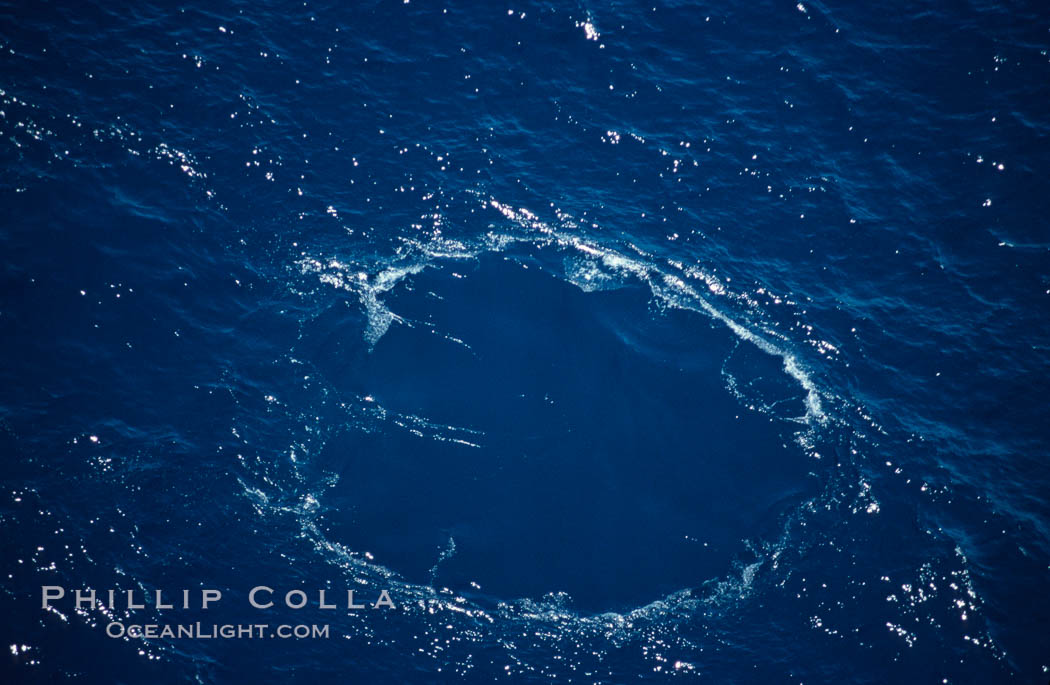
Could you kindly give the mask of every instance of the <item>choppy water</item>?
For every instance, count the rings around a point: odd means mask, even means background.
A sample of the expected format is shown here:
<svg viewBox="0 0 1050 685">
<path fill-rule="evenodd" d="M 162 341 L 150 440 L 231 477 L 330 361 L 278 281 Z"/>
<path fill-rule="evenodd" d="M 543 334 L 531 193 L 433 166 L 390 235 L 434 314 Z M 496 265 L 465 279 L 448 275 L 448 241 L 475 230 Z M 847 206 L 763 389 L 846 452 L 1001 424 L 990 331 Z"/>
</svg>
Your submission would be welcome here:
<svg viewBox="0 0 1050 685">
<path fill-rule="evenodd" d="M 0 16 L 0 152 L 3 162 L 0 436 L 4 669 L 12 682 L 663 682 L 1043 682 L 1049 676 L 1050 518 L 1047 427 L 1050 169 L 1050 15 L 1041 4 L 939 3 L 856 6 L 829 4 L 426 3 L 406 2 L 93 6 L 6 4 Z M 247 623 L 243 593 L 261 582 L 278 588 L 391 589 L 396 611 L 293 611 L 296 622 L 332 624 L 332 640 L 113 640 L 104 635 L 107 622 L 177 621 L 162 609 L 41 611 L 40 585 L 127 589 L 221 587 L 232 599 L 207 619 Z"/>
</svg>

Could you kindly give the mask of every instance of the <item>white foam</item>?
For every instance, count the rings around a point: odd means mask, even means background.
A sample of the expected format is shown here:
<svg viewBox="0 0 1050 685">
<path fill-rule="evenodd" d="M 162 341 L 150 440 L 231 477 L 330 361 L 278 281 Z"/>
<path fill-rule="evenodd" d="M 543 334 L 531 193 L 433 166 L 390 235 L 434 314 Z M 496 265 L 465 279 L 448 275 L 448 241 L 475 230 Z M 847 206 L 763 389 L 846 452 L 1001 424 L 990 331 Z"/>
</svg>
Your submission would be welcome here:
<svg viewBox="0 0 1050 685">
<path fill-rule="evenodd" d="M 670 306 L 702 313 L 725 325 L 736 336 L 754 345 L 763 352 L 782 358 L 785 373 L 798 382 L 806 393 L 807 418 L 822 422 L 826 419 L 822 406 L 819 390 L 796 356 L 739 323 L 711 303 L 679 275 L 663 272 L 656 267 L 606 248 L 582 241 L 574 236 L 558 236 L 560 242 L 590 256 L 600 257 L 602 263 L 611 269 L 632 275 L 647 283 L 654 294 Z M 702 278 L 710 291 L 717 295 L 725 295 L 724 286 L 712 277 Z"/>
<path fill-rule="evenodd" d="M 768 354 L 782 358 L 784 372 L 798 383 L 805 392 L 806 420 L 822 423 L 826 420 L 819 389 L 796 355 L 735 319 L 716 306 L 686 279 L 699 280 L 710 294 L 719 297 L 730 297 L 727 289 L 716 277 L 701 270 L 688 269 L 675 262 L 669 262 L 672 273 L 659 267 L 640 249 L 634 248 L 640 257 L 633 257 L 551 227 L 527 209 L 514 207 L 491 198 L 485 202 L 527 233 L 524 237 L 489 233 L 480 245 L 472 246 L 461 242 L 438 238 L 428 243 L 406 241 L 409 250 L 396 258 L 399 263 L 386 266 L 371 276 L 365 271 L 332 259 L 326 263 L 314 258 L 305 258 L 298 263 L 303 273 L 317 273 L 321 282 L 356 293 L 365 310 L 369 322 L 363 336 L 373 348 L 393 323 L 405 321 L 386 306 L 380 297 L 406 278 L 419 273 L 436 260 L 451 259 L 473 259 L 486 252 L 500 253 L 516 242 L 538 245 L 552 244 L 578 252 L 583 259 L 566 261 L 564 278 L 585 291 L 604 289 L 614 284 L 619 276 L 633 277 L 647 284 L 655 296 L 668 306 L 701 313 L 722 324 L 736 336 Z"/>
<path fill-rule="evenodd" d="M 419 262 L 385 267 L 372 277 L 366 272 L 334 259 L 324 263 L 314 258 L 305 258 L 298 262 L 302 274 L 316 273 L 320 282 L 355 293 L 365 310 L 368 322 L 363 336 L 372 349 L 395 321 L 402 322 L 402 318 L 390 310 L 379 297 L 389 291 L 408 276 L 420 273 L 427 264 Z"/>
</svg>

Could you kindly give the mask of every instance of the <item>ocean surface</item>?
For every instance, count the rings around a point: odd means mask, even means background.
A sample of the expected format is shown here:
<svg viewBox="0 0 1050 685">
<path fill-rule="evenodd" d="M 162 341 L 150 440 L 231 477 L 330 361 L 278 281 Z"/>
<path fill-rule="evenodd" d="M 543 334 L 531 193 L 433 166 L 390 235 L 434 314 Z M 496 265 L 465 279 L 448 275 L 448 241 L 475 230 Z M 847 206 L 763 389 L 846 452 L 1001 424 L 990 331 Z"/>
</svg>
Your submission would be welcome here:
<svg viewBox="0 0 1050 685">
<path fill-rule="evenodd" d="M 0 9 L 0 642 L 0 681 L 12 683 L 1047 683 L 1050 674 L 1050 8 L 1043 2 L 738 3 L 407 0 L 275 3 L 218 0 L 206 3 L 5 2 Z M 327 639 L 207 639 L 108 637 L 110 624 L 327 624 Z M 158 608 L 153 590 L 220 589 L 224 600 L 207 610 Z M 71 594 L 81 587 L 150 596 L 144 607 L 76 607 Z M 253 610 L 246 596 L 258 584 L 274 589 L 275 608 Z M 68 596 L 43 610 L 41 586 L 63 586 Z M 284 593 L 301 588 L 310 601 L 299 611 L 283 605 Z M 347 588 L 368 608 L 346 609 Z M 319 588 L 341 606 L 319 608 Z M 384 589 L 396 607 L 372 607 Z"/>
</svg>

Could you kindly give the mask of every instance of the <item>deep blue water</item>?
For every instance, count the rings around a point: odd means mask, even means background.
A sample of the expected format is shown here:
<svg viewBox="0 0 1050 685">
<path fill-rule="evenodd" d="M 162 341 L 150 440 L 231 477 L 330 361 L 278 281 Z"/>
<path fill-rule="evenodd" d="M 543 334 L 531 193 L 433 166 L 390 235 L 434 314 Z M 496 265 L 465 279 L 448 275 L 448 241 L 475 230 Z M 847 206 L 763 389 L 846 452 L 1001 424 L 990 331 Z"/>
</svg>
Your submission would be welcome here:
<svg viewBox="0 0 1050 685">
<path fill-rule="evenodd" d="M 0 342 L 0 586 L 2 682 L 161 683 L 707 682 L 712 683 L 1046 683 L 1050 677 L 1050 413 L 1050 12 L 1042 2 L 802 3 L 445 2 L 281 3 L 236 1 L 187 4 L 4 3 L 0 13 Z M 328 640 L 107 638 L 107 625 L 195 622 L 329 624 Z M 225 598 L 212 609 L 76 609 L 70 597 L 41 609 L 43 585 L 125 591 L 220 588 Z M 307 609 L 252 610 L 246 594 L 256 584 L 311 592 Z M 320 587 L 372 601 L 387 588 L 396 608 L 320 610 L 314 596 Z"/>
</svg>

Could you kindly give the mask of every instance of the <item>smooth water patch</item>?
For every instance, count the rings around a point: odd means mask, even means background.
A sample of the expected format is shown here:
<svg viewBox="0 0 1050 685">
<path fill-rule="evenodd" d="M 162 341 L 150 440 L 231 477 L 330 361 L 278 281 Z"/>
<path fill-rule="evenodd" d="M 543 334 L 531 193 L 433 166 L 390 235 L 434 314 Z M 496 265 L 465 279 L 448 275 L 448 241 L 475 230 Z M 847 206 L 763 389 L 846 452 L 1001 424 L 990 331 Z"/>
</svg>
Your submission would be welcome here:
<svg viewBox="0 0 1050 685">
<path fill-rule="evenodd" d="M 348 427 L 330 441 L 314 467 L 339 474 L 338 484 L 326 493 L 320 523 L 331 537 L 415 581 L 507 598 L 567 591 L 580 610 L 593 611 L 631 607 L 725 574 L 746 549 L 745 541 L 772 537 L 780 519 L 806 495 L 808 468 L 785 423 L 744 407 L 727 389 L 721 368 L 739 340 L 719 324 L 690 311 L 658 307 L 648 286 L 640 283 L 613 290 L 586 292 L 537 268 L 493 254 L 475 260 L 444 262 L 411 276 L 387 294 L 386 304 L 399 318 L 371 350 L 361 334 L 367 325 L 358 303 L 334 308 L 315 322 L 302 343 L 334 388 L 381 408 L 376 419 Z M 757 370 L 778 383 L 802 407 L 802 393 L 785 373 L 779 356 L 758 355 Z"/>
</svg>

